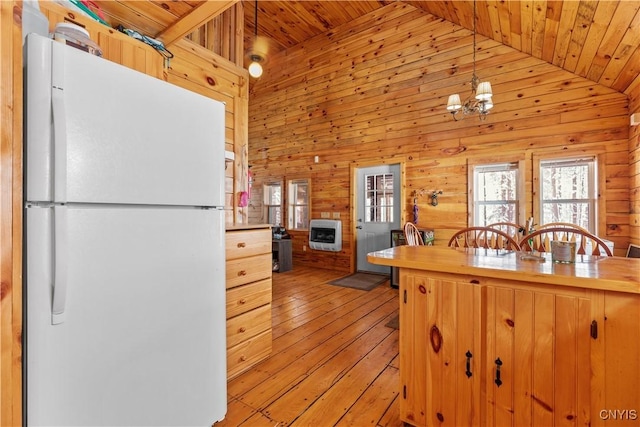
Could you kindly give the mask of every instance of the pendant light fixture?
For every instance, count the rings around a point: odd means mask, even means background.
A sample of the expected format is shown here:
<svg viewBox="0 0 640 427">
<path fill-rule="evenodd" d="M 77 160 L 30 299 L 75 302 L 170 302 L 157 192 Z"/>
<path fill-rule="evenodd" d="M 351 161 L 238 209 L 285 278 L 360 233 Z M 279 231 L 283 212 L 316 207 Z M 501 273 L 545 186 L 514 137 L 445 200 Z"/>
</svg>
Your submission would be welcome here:
<svg viewBox="0 0 640 427">
<path fill-rule="evenodd" d="M 255 78 L 259 78 L 263 73 L 263 69 L 261 63 L 263 59 L 260 55 L 254 52 L 250 54 L 249 58 L 252 61 L 248 68 L 250 76 Z M 254 48 L 257 43 L 258 39 L 258 0 L 255 0 L 255 9 L 254 32 Z"/>
<path fill-rule="evenodd" d="M 491 108 L 493 108 L 491 83 L 487 81 L 481 82 L 476 73 L 476 1 L 474 0 L 473 5 L 473 72 L 471 82 L 471 96 L 462 104 L 459 94 L 454 94 L 449 96 L 447 106 L 447 110 L 451 113 L 454 120 L 458 120 L 466 115 L 478 113 L 480 120 L 485 120 L 486 116 Z M 459 117 L 458 113 L 462 111 L 463 115 Z"/>
</svg>

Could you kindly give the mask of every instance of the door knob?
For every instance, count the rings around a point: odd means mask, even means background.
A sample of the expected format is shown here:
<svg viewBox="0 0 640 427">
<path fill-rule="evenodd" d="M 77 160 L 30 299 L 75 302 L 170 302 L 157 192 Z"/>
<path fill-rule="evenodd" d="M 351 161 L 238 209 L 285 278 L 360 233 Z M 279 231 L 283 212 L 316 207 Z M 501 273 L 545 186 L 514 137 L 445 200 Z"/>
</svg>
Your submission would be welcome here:
<svg viewBox="0 0 640 427">
<path fill-rule="evenodd" d="M 356 229 L 361 229 L 364 227 L 360 226 L 356 226 Z"/>
</svg>

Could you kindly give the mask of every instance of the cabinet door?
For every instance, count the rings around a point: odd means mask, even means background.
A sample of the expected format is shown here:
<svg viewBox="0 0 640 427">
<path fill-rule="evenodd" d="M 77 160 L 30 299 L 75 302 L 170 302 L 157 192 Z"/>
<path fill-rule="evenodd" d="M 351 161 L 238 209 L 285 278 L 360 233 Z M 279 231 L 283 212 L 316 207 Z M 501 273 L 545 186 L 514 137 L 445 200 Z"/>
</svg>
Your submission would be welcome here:
<svg viewBox="0 0 640 427">
<path fill-rule="evenodd" d="M 401 272 L 400 283 L 401 302 L 400 313 L 400 374 L 402 386 L 402 397 L 400 407 L 402 420 L 415 425 L 478 425 L 480 418 L 480 375 L 481 305 L 481 289 L 476 283 L 451 280 L 417 274 L 405 274 Z"/>
<path fill-rule="evenodd" d="M 591 301 L 586 291 L 573 294 L 558 294 L 548 291 L 488 286 L 486 298 L 486 395 L 487 401 L 486 426 L 563 426 L 590 425 L 591 364 Z"/>
</svg>

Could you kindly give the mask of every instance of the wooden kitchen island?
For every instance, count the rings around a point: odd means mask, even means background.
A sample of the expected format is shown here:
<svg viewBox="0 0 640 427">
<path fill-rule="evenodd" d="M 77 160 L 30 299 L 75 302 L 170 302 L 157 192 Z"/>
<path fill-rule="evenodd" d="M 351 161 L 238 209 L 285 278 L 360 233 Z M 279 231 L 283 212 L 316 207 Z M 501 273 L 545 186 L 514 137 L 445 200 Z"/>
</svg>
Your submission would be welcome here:
<svg viewBox="0 0 640 427">
<path fill-rule="evenodd" d="M 546 256 L 544 262 L 520 259 L 523 253 L 490 250 L 421 246 L 400 246 L 368 254 L 368 262 L 400 268 L 400 416 L 403 421 L 418 426 L 448 425 L 453 426 L 640 426 L 640 259 L 580 256 L 575 264 L 555 264 Z"/>
</svg>

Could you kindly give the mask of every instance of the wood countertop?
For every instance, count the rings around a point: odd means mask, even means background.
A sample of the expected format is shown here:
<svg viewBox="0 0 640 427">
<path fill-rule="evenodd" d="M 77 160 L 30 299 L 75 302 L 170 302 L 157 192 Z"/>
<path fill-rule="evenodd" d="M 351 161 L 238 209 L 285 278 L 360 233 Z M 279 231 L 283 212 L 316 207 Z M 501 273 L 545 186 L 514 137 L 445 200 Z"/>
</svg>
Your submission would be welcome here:
<svg viewBox="0 0 640 427">
<path fill-rule="evenodd" d="M 227 232 L 228 231 L 233 231 L 246 230 L 259 229 L 270 228 L 273 226 L 270 224 L 237 224 L 233 225 L 229 224 L 225 226 Z"/>
<path fill-rule="evenodd" d="M 576 264 L 561 264 L 553 263 L 549 254 L 543 254 L 545 262 L 520 259 L 524 252 L 502 251 L 479 249 L 452 248 L 437 246 L 399 246 L 367 254 L 368 263 L 437 272 L 452 273 L 513 280 L 536 283 L 613 291 L 640 294 L 640 259 L 619 257 L 593 256 L 576 255 Z"/>
</svg>

